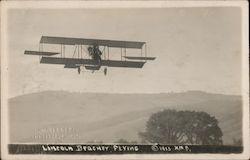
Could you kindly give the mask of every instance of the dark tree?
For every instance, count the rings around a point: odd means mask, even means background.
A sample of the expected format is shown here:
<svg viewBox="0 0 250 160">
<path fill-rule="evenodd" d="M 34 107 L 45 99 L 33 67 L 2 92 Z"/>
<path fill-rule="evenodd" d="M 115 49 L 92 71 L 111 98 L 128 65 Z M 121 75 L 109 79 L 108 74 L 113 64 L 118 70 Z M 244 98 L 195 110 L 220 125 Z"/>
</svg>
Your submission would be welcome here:
<svg viewBox="0 0 250 160">
<path fill-rule="evenodd" d="M 142 139 L 143 142 L 153 143 L 170 144 L 190 144 L 211 145 L 223 145 L 222 138 L 222 132 L 218 125 L 218 122 L 215 117 L 212 117 L 208 114 L 204 112 L 184 111 L 169 110 L 166 110 L 153 114 L 148 121 L 146 125 L 146 132 L 140 132 L 139 135 Z"/>
</svg>

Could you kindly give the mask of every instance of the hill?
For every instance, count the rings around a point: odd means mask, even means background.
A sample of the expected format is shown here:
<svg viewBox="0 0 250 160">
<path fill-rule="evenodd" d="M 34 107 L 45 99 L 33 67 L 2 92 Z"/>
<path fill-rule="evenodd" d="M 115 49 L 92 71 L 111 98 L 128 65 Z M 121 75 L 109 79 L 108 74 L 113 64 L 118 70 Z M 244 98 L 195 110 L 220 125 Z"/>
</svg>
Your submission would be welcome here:
<svg viewBox="0 0 250 160">
<path fill-rule="evenodd" d="M 191 91 L 180 93 L 139 94 L 116 94 L 94 93 L 74 93 L 62 91 L 46 91 L 44 92 L 35 93 L 20 96 L 9 99 L 10 131 L 10 141 L 13 143 L 24 142 L 57 143 L 55 142 L 68 143 L 81 143 L 102 141 L 106 143 L 111 143 L 121 138 L 133 141 L 139 141 L 138 132 L 144 130 L 147 121 L 151 114 L 164 109 L 204 111 L 217 118 L 224 135 L 223 138 L 224 144 L 231 144 L 233 138 L 241 138 L 242 114 L 241 97 L 233 95 L 214 94 L 197 91 Z"/>
</svg>

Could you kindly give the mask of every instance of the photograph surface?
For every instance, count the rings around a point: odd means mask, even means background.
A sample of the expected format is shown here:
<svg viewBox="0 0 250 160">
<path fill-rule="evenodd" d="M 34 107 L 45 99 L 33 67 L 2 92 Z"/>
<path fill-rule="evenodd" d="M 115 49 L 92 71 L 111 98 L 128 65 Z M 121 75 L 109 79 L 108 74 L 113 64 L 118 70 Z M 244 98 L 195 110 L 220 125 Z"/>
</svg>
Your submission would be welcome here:
<svg viewBox="0 0 250 160">
<path fill-rule="evenodd" d="M 177 159 L 179 154 L 192 155 L 214 154 L 216 156 L 241 156 L 247 153 L 249 139 L 244 137 L 249 136 L 247 125 L 249 117 L 248 94 L 248 75 L 246 46 L 244 34 L 246 3 L 234 3 L 230 6 L 219 5 L 181 6 L 174 3 L 162 3 L 155 7 L 149 7 L 149 3 L 115 2 L 113 7 L 83 3 L 72 3 L 68 6 L 45 2 L 39 7 L 35 7 L 35 3 L 30 2 L 26 7 L 19 4 L 11 5 L 6 2 L 2 16 L 5 23 L 2 26 L 1 78 L 2 129 L 2 147 L 6 156 L 10 158 L 26 156 L 58 156 L 63 155 L 81 158 L 104 156 L 124 156 L 130 158 L 136 155 L 142 158 L 167 158 L 172 155 Z"/>
</svg>

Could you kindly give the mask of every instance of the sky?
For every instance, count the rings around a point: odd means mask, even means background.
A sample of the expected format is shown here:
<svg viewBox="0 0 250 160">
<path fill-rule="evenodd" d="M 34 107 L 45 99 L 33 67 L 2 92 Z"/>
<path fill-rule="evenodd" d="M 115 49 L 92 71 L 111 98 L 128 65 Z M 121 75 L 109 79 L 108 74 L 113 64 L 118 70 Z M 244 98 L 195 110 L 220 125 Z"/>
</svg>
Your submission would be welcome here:
<svg viewBox="0 0 250 160">
<path fill-rule="evenodd" d="M 234 7 L 197 7 L 195 8 L 158 8 L 144 9 L 140 8 L 128 9 L 13 9 L 8 10 L 8 59 L 9 97 L 48 90 L 61 90 L 77 92 L 133 93 L 158 93 L 181 92 L 191 90 L 199 90 L 207 92 L 229 94 L 241 94 L 241 12 L 240 8 Z M 149 56 L 157 57 L 155 61 L 148 61 L 142 69 L 116 68 L 108 68 L 108 75 L 104 76 L 102 71 L 93 74 L 89 72 L 78 75 L 77 70 L 68 69 L 64 69 L 62 65 L 39 64 L 39 57 L 24 55 L 25 50 L 39 50 L 39 42 L 42 35 L 47 36 L 51 36 L 104 39 L 138 41 L 145 41 L 147 44 L 147 52 Z M 111 50 L 110 57 L 116 57 L 118 50 Z M 135 50 L 129 50 L 131 56 L 139 53 Z M 61 50 L 57 46 L 48 49 Z M 71 55 L 70 51 L 66 46 L 67 54 Z"/>
</svg>

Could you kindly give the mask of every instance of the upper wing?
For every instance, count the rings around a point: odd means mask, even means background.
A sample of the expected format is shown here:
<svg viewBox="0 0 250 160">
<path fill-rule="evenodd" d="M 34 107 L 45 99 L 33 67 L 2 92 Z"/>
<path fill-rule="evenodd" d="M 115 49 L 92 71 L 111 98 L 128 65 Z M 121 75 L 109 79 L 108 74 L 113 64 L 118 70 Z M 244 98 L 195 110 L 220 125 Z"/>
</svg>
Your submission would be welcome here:
<svg viewBox="0 0 250 160">
<path fill-rule="evenodd" d="M 94 60 L 90 59 L 85 59 L 67 58 L 49 57 L 42 57 L 40 61 L 40 63 L 53 64 L 63 64 L 67 67 L 64 68 L 72 68 L 80 64 L 89 65 L 97 65 L 97 64 Z M 117 67 L 137 68 L 142 68 L 145 63 L 145 62 L 126 61 L 110 60 L 102 60 L 101 63 L 102 66 Z"/>
<path fill-rule="evenodd" d="M 128 41 L 123 41 L 111 40 L 93 39 L 72 38 L 64 37 L 58 37 L 42 36 L 40 42 L 41 43 L 57 44 L 74 45 L 78 44 L 79 45 L 95 45 L 112 47 L 121 48 L 130 48 L 141 49 L 145 43 L 146 42 Z"/>
</svg>

